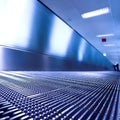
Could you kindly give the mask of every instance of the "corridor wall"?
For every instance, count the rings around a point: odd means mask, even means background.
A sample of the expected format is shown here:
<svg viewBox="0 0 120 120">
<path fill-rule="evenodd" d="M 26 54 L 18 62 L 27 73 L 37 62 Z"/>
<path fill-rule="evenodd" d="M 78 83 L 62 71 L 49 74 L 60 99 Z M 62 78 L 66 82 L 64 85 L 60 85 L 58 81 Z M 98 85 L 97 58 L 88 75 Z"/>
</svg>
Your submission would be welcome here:
<svg viewBox="0 0 120 120">
<path fill-rule="evenodd" d="M 0 16 L 1 20 L 0 25 L 1 25 L 0 32 L 0 55 L 1 59 L 0 64 L 0 69 L 3 70 L 64 70 L 113 70 L 112 63 L 105 57 L 95 48 L 89 43 L 88 43 L 86 39 L 75 31 L 63 21 L 49 9 L 40 2 L 36 0 L 11 0 L 11 2 L 8 0 L 0 0 Z"/>
</svg>

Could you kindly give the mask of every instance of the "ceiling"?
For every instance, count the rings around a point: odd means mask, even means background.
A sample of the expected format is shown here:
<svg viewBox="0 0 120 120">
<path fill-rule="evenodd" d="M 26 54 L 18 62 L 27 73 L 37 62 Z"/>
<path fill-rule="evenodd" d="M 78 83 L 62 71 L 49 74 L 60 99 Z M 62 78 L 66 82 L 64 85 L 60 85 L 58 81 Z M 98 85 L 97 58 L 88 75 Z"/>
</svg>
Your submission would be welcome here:
<svg viewBox="0 0 120 120">
<path fill-rule="evenodd" d="M 120 3 L 120 0 L 90 0 L 90 2 L 87 0 L 39 0 L 44 4 L 50 9 L 58 16 L 63 20 L 70 26 L 80 34 L 90 43 L 102 53 L 106 53 L 106 56 L 113 64 L 120 63 L 120 11 L 119 7 Z M 81 14 L 91 11 L 98 10 L 96 9 L 106 8 L 104 7 L 109 7 L 110 9 L 110 13 L 94 17 L 86 19 L 81 18 Z M 106 38 L 106 42 L 102 42 L 101 38 L 95 37 L 100 34 L 115 34 L 112 36 L 108 36 L 104 38 Z"/>
</svg>

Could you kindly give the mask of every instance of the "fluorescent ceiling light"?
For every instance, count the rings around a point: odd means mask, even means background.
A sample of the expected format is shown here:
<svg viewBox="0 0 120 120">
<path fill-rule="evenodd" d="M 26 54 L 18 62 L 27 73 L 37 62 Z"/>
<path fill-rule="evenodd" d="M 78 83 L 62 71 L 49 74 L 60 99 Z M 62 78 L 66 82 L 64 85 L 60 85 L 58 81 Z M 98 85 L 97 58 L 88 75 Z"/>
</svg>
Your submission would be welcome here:
<svg viewBox="0 0 120 120">
<path fill-rule="evenodd" d="M 111 33 L 109 34 L 104 34 L 98 35 L 95 37 L 104 37 L 113 36 L 115 35 Z"/>
<path fill-rule="evenodd" d="M 103 46 L 108 47 L 112 47 L 116 45 L 114 44 L 106 44 Z"/>
<path fill-rule="evenodd" d="M 84 19 L 97 16 L 109 13 L 110 11 L 111 10 L 107 7 L 105 8 L 104 8 L 93 11 L 88 12 L 81 15 L 83 19 L 84 17 Z"/>
</svg>

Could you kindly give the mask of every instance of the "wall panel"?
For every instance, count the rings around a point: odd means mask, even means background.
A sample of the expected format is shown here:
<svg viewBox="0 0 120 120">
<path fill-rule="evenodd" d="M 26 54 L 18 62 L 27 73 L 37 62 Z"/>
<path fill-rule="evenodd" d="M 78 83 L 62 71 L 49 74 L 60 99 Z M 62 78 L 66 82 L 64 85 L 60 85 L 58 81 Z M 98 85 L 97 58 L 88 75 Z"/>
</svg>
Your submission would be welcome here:
<svg viewBox="0 0 120 120">
<path fill-rule="evenodd" d="M 5 47 L 1 47 L 0 55 L 4 56 L 0 62 L 0 68 L 6 70 L 105 70 L 107 69 L 112 70 L 112 63 L 109 62 L 107 58 L 102 55 L 99 51 L 92 46 L 79 34 L 71 28 L 63 21 L 51 11 L 42 4 L 36 0 L 18 0 L 16 3 L 16 0 L 12 0 L 12 3 L 8 0 L 1 0 L 0 3 L 0 18 L 2 18 L 0 25 L 1 25 L 0 30 L 0 45 Z M 13 50 L 15 49 L 20 49 L 18 50 Z M 3 60 L 4 62 L 4 67 L 3 64 Z M 6 46 L 8 47 L 10 48 L 6 48 Z"/>
</svg>

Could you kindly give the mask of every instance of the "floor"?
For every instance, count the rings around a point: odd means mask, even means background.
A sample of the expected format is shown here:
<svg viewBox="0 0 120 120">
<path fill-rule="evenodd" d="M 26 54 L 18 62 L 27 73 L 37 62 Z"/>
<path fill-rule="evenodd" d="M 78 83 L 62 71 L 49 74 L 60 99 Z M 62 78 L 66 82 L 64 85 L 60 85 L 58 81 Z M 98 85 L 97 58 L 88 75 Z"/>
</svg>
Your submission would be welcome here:
<svg viewBox="0 0 120 120">
<path fill-rule="evenodd" d="M 16 71 L 18 72 L 10 71 L 6 72 L 1 70 L 0 75 L 0 120 L 57 120 L 120 120 L 120 98 L 119 94 L 120 90 L 120 72 L 40 72 L 30 71 L 32 72 L 24 71 Z"/>
</svg>

